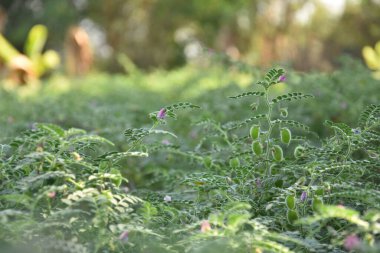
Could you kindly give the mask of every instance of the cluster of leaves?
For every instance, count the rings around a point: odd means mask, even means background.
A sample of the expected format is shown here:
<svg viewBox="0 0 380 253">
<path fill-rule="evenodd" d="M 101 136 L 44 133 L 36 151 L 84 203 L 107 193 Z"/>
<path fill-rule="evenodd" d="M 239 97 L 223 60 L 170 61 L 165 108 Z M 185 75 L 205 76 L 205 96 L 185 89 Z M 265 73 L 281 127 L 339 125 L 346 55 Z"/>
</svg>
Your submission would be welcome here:
<svg viewBox="0 0 380 253">
<path fill-rule="evenodd" d="M 113 145 L 110 141 L 95 135 L 88 135 L 85 131 L 77 129 L 70 129 L 66 131 L 55 125 L 45 124 L 37 124 L 33 128 L 14 140 L 8 145 L 1 145 L 0 196 L 0 244 L 3 251 L 15 244 L 21 247 L 29 245 L 29 252 L 33 252 L 32 248 L 38 249 L 44 252 L 98 252 L 107 248 L 115 248 L 119 242 L 115 233 L 120 233 L 120 227 L 124 224 L 131 226 L 133 219 L 133 208 L 142 200 L 132 195 L 128 194 L 122 186 L 127 181 L 120 172 L 118 161 L 122 158 L 145 155 L 141 153 L 126 152 L 122 153 L 100 151 L 107 146 Z M 112 231 L 108 230 L 110 225 L 118 225 L 118 230 Z"/>
</svg>

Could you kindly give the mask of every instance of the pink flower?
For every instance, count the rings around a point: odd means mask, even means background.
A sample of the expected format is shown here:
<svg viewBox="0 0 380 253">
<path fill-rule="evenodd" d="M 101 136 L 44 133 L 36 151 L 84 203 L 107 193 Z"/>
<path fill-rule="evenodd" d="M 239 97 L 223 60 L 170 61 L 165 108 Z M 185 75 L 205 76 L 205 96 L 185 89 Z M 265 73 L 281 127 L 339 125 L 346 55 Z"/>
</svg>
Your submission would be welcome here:
<svg viewBox="0 0 380 253">
<path fill-rule="evenodd" d="M 200 229 L 202 233 L 203 233 L 207 232 L 211 230 L 211 226 L 208 220 L 203 220 L 205 221 L 202 221 L 201 225 L 201 229 Z"/>
<path fill-rule="evenodd" d="M 120 240 L 124 242 L 127 242 L 128 240 L 128 236 L 129 232 L 128 231 L 124 231 L 120 234 L 119 239 Z"/>
<path fill-rule="evenodd" d="M 51 192 L 47 193 L 47 196 L 52 199 L 53 198 L 55 198 L 56 194 L 56 192 L 52 191 L 54 192 Z"/>
<path fill-rule="evenodd" d="M 347 236 L 344 242 L 344 247 L 346 250 L 350 251 L 356 248 L 360 245 L 360 240 L 357 235 L 353 234 L 348 236 Z"/>
<path fill-rule="evenodd" d="M 166 115 L 166 110 L 167 109 L 164 108 L 160 109 L 160 110 L 157 114 L 157 118 L 162 119 L 164 119 Z"/>
<path fill-rule="evenodd" d="M 279 78 L 279 82 L 282 82 L 286 81 L 286 76 L 285 75 L 281 75 Z"/>
</svg>

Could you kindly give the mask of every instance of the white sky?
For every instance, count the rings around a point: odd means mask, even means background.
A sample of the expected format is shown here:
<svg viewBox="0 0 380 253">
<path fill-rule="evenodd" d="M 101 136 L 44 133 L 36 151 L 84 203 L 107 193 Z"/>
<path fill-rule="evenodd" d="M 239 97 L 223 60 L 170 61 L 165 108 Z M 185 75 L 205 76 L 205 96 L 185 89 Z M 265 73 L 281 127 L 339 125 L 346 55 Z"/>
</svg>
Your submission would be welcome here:
<svg viewBox="0 0 380 253">
<path fill-rule="evenodd" d="M 349 0 L 319 0 L 330 12 L 332 15 L 337 16 L 341 15 L 343 13 L 346 3 Z M 297 11 L 295 18 L 299 24 L 306 24 L 315 11 L 315 7 L 314 3 L 311 1 L 305 4 L 301 9 Z M 355 0 L 351 0 L 351 2 L 353 1 Z"/>
<path fill-rule="evenodd" d="M 345 3 L 346 5 L 346 0 L 318 0 L 321 2 L 329 9 L 332 14 L 339 15 L 344 11 Z"/>
</svg>

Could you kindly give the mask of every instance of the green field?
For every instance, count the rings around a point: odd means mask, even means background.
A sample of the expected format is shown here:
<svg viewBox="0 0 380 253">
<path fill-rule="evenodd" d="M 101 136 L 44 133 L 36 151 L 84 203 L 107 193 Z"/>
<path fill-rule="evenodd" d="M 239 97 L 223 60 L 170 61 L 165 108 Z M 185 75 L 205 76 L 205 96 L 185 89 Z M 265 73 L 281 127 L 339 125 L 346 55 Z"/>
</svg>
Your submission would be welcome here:
<svg viewBox="0 0 380 253">
<path fill-rule="evenodd" d="M 38 84 L 11 88 L 4 83 L 0 91 L 0 222 L 0 252 L 244 252 L 343 252 L 347 249 L 363 252 L 379 252 L 380 183 L 380 128 L 379 83 L 361 63 L 344 57 L 339 69 L 331 73 L 310 72 L 304 73 L 276 68 L 269 71 L 235 63 L 227 66 L 217 63 L 200 67 L 189 65 L 170 71 L 157 70 L 148 74 L 139 71 L 130 75 L 95 73 L 83 78 L 70 78 L 56 74 Z"/>
</svg>

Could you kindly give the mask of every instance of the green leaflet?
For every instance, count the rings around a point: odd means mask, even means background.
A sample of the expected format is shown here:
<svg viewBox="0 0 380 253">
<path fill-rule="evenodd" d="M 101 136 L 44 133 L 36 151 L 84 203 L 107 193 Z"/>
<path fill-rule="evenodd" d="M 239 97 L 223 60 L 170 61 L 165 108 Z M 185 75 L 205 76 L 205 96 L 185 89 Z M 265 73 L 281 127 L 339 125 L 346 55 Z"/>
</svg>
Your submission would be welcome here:
<svg viewBox="0 0 380 253">
<path fill-rule="evenodd" d="M 292 92 L 294 93 L 290 93 L 283 95 L 281 95 L 273 99 L 272 98 L 272 103 L 275 104 L 284 101 L 290 102 L 290 101 L 302 99 L 308 98 L 312 98 L 315 97 L 311 95 L 307 95 L 297 92 Z"/>
<path fill-rule="evenodd" d="M 265 95 L 265 93 L 263 92 L 247 92 L 234 96 L 229 97 L 229 98 L 234 99 L 243 98 L 249 96 L 259 96 L 261 97 Z"/>
</svg>

